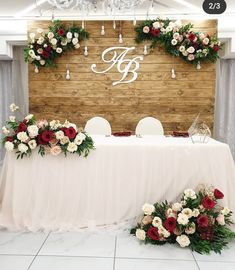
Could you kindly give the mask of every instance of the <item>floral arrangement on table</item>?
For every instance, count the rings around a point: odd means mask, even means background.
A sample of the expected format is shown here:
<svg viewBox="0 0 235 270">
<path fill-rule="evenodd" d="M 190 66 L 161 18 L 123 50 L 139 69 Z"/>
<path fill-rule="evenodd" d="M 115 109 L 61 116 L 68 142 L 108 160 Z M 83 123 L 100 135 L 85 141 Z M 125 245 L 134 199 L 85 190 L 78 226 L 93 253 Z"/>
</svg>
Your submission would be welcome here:
<svg viewBox="0 0 235 270">
<path fill-rule="evenodd" d="M 235 238 L 235 234 L 229 227 L 232 223 L 231 218 L 232 214 L 231 210 L 218 204 L 218 200 L 223 198 L 224 194 L 220 191 L 211 187 L 202 186 L 197 193 L 194 190 L 190 189 L 185 190 L 181 198 L 181 202 L 169 203 L 166 201 L 162 203 L 157 203 L 153 205 L 149 204 L 145 204 L 142 208 L 144 215 L 140 223 L 130 231 L 140 240 L 155 245 L 161 245 L 167 243 L 178 243 L 181 247 L 185 247 L 189 246 L 193 250 L 200 253 L 209 253 L 212 251 L 219 253 L 227 246 L 229 240 Z"/>
<path fill-rule="evenodd" d="M 6 124 L 2 129 L 4 135 L 3 141 L 2 141 L 7 151 L 14 151 L 17 155 L 17 159 L 26 156 L 30 156 L 33 150 L 38 147 L 38 152 L 42 157 L 46 154 L 58 155 L 63 152 L 65 156 L 69 153 L 73 153 L 87 157 L 90 151 L 94 149 L 93 139 L 80 129 L 78 129 L 76 125 L 66 120 L 63 124 L 58 120 L 53 120 L 49 122 L 45 119 L 37 120 L 33 114 L 30 114 L 25 117 L 23 121 L 17 121 L 15 116 L 10 116 Z M 19 107 L 14 104 L 9 105 L 12 112 L 18 111 Z"/>
<path fill-rule="evenodd" d="M 176 57 L 181 57 L 186 61 L 190 63 L 197 64 L 201 61 L 208 61 L 215 62 L 219 58 L 218 51 L 222 49 L 222 45 L 216 36 L 210 36 L 207 34 L 200 32 L 196 32 L 192 30 L 193 26 L 191 23 L 184 25 L 181 24 L 181 21 L 176 21 L 174 22 L 168 19 L 157 18 L 156 20 L 147 20 L 143 22 L 135 28 L 136 34 L 136 42 L 140 43 L 147 40 L 151 42 L 151 47 L 154 48 L 158 45 L 165 48 L 168 53 Z"/>
<path fill-rule="evenodd" d="M 37 33 L 29 33 L 29 40 L 28 47 L 24 49 L 25 55 L 25 61 L 30 62 L 35 65 L 35 72 L 38 72 L 38 67 L 49 66 L 55 66 L 54 62 L 56 58 L 60 56 L 65 52 L 69 50 L 81 48 L 79 42 L 89 37 L 89 33 L 82 28 L 75 25 L 67 28 L 58 20 L 54 20 L 49 28 L 49 32 L 44 32 L 44 30 L 40 28 L 37 29 Z"/>
</svg>

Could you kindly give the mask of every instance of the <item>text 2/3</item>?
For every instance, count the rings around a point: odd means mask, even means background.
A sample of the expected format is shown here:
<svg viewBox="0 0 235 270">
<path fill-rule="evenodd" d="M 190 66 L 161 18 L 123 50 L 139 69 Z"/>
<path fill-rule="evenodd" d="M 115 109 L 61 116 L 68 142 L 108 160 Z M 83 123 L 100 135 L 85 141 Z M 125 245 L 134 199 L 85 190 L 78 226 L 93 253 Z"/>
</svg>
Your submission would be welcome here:
<svg viewBox="0 0 235 270">
<path fill-rule="evenodd" d="M 209 3 L 209 9 L 215 10 L 216 9 L 220 9 L 221 8 L 220 3 Z"/>
</svg>

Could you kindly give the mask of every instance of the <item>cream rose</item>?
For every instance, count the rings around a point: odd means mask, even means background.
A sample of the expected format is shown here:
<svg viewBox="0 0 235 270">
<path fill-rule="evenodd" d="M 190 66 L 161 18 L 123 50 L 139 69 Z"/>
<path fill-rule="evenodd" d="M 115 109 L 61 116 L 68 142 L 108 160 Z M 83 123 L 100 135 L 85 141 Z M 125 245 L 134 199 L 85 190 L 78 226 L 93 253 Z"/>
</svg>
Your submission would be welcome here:
<svg viewBox="0 0 235 270">
<path fill-rule="evenodd" d="M 15 122 L 15 118 L 16 120 L 15 116 L 9 116 L 9 120 L 12 122 Z"/>
<path fill-rule="evenodd" d="M 74 47 L 75 49 L 79 49 L 80 48 L 80 44 L 78 42 Z"/>
<path fill-rule="evenodd" d="M 35 149 L 37 146 L 37 144 L 35 140 L 30 140 L 28 143 L 28 144 L 31 150 L 32 148 L 32 150 Z"/>
<path fill-rule="evenodd" d="M 182 225 L 187 225 L 189 221 L 188 216 L 182 213 L 181 213 L 178 215 L 177 222 Z"/>
<path fill-rule="evenodd" d="M 136 232 L 136 237 L 140 240 L 144 241 L 146 237 L 146 235 L 145 231 L 141 229 L 137 229 Z"/>
<path fill-rule="evenodd" d="M 204 40 L 202 41 L 204 45 L 208 45 L 210 41 L 209 38 L 205 37 L 207 38 L 202 39 Z"/>
<path fill-rule="evenodd" d="M 32 119 L 34 115 L 32 114 L 27 115 L 24 119 L 28 121 L 27 122 L 31 119 Z"/>
<path fill-rule="evenodd" d="M 184 192 L 185 197 L 193 199 L 196 199 L 196 194 L 194 190 L 190 189 L 186 189 Z"/>
<path fill-rule="evenodd" d="M 72 33 L 70 32 L 69 31 L 66 35 L 67 39 L 72 39 Z"/>
<path fill-rule="evenodd" d="M 60 146 L 54 146 L 50 149 L 50 153 L 55 156 L 60 154 L 62 151 Z"/>
<path fill-rule="evenodd" d="M 225 225 L 225 219 L 223 214 L 219 214 L 217 218 L 216 217 L 216 221 L 217 221 L 219 225 Z"/>
<path fill-rule="evenodd" d="M 188 218 L 191 218 L 192 216 L 192 210 L 189 208 L 185 208 L 182 210 L 182 214 L 184 214 L 188 216 Z"/>
<path fill-rule="evenodd" d="M 195 52 L 195 48 L 191 46 L 187 49 L 188 54 L 189 53 L 194 53 Z"/>
<path fill-rule="evenodd" d="M 6 141 L 4 145 L 6 150 L 9 151 L 13 151 L 14 147 L 14 144 L 11 142 L 7 141 L 7 143 Z"/>
<path fill-rule="evenodd" d="M 161 28 L 161 24 L 157 21 L 152 24 L 153 28 L 157 29 Z"/>
<path fill-rule="evenodd" d="M 152 223 L 153 219 L 151 216 L 144 216 L 141 222 L 142 222 L 142 224 L 146 225 Z"/>
<path fill-rule="evenodd" d="M 201 212 L 197 209 L 193 209 L 192 214 L 193 217 L 198 217 L 200 213 Z"/>
<path fill-rule="evenodd" d="M 57 43 L 57 39 L 56 38 L 52 38 L 51 41 L 50 41 L 53 46 L 55 46 Z"/>
<path fill-rule="evenodd" d="M 146 204 L 143 205 L 142 209 L 145 215 L 151 215 L 155 210 L 155 209 L 154 205 L 146 203 Z"/>
<path fill-rule="evenodd" d="M 154 217 L 153 222 L 152 220 L 152 225 L 157 228 L 162 225 L 162 221 L 161 218 L 157 217 Z"/>
<path fill-rule="evenodd" d="M 174 203 L 172 206 L 173 211 L 179 212 L 179 210 L 180 212 L 182 208 L 182 204 L 180 203 Z"/>
<path fill-rule="evenodd" d="M 52 32 L 48 32 L 47 37 L 48 35 L 49 40 L 50 39 L 54 38 L 54 34 Z"/>
<path fill-rule="evenodd" d="M 188 60 L 191 61 L 192 61 L 196 58 L 195 57 L 193 54 L 189 54 L 188 56 Z"/>
<path fill-rule="evenodd" d="M 19 107 L 14 103 L 13 102 L 10 106 L 10 110 L 13 112 L 19 110 Z"/>
<path fill-rule="evenodd" d="M 64 137 L 60 139 L 60 143 L 63 145 L 67 144 L 68 142 L 69 144 L 69 138 L 66 136 L 64 136 Z"/>
<path fill-rule="evenodd" d="M 231 210 L 227 207 L 225 207 L 219 212 L 224 215 L 228 215 L 229 214 Z"/>
<path fill-rule="evenodd" d="M 72 41 L 73 45 L 76 45 L 78 42 L 78 38 L 73 38 Z"/>
<path fill-rule="evenodd" d="M 38 134 L 39 128 L 35 125 L 30 125 L 32 126 L 28 126 L 27 129 L 28 132 L 30 137 L 32 138 L 37 136 Z"/>
<path fill-rule="evenodd" d="M 177 236 L 176 240 L 179 244 L 181 247 L 186 247 L 190 245 L 190 241 L 188 237 L 189 236 L 187 236 L 183 234 L 184 235 L 178 236 Z"/>
<path fill-rule="evenodd" d="M 62 51 L 62 48 L 58 47 L 57 49 L 56 47 L 56 52 L 58 53 L 62 53 L 63 49 Z"/>
<path fill-rule="evenodd" d="M 4 135 L 8 135 L 10 132 L 4 125 L 2 128 L 2 131 Z"/>
<path fill-rule="evenodd" d="M 61 140 L 63 137 L 64 139 L 64 135 L 65 136 L 63 131 L 58 131 L 54 134 L 56 135 L 56 139 Z"/>
<path fill-rule="evenodd" d="M 185 233 L 190 234 L 194 234 L 196 230 L 196 227 L 195 222 L 194 224 L 193 222 L 189 225 L 190 226 L 185 229 Z"/>
<path fill-rule="evenodd" d="M 172 45 L 174 46 L 178 43 L 176 39 L 172 39 L 171 42 Z"/>
<path fill-rule="evenodd" d="M 68 151 L 72 153 L 77 151 L 78 147 L 74 142 L 69 142 L 67 149 Z"/>
<path fill-rule="evenodd" d="M 149 33 L 150 29 L 148 26 L 144 26 L 143 29 L 143 33 L 147 33 L 145 34 Z"/>
<path fill-rule="evenodd" d="M 17 139 L 21 141 L 22 142 L 26 142 L 29 138 L 26 132 L 21 132 L 17 133 Z"/>
<path fill-rule="evenodd" d="M 26 144 L 22 143 L 21 142 L 18 146 L 18 150 L 22 153 L 26 153 L 28 150 L 28 146 Z"/>
</svg>

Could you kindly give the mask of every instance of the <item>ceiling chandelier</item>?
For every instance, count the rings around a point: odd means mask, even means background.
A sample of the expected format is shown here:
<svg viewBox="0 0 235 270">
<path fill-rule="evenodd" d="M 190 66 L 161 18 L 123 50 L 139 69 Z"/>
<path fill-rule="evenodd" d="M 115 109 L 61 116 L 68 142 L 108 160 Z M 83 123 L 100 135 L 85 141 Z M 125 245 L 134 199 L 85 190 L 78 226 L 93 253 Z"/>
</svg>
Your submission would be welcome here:
<svg viewBox="0 0 235 270">
<path fill-rule="evenodd" d="M 115 13 L 122 12 L 134 9 L 145 1 L 146 0 L 47 0 L 49 4 L 61 10 L 70 9 L 78 9 L 82 11 L 84 10 L 88 10 L 93 9 L 95 12 L 97 9 L 97 4 L 101 3 L 101 7 L 103 4 L 103 8 L 106 14 L 107 13 Z"/>
</svg>

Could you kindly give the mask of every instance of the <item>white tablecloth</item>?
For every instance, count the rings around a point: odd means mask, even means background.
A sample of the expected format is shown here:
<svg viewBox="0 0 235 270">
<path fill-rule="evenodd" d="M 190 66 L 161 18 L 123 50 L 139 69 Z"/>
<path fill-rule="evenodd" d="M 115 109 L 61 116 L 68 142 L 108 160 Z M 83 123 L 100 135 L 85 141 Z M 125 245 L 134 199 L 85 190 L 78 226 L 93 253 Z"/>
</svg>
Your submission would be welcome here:
<svg viewBox="0 0 235 270">
<path fill-rule="evenodd" d="M 70 155 L 66 158 L 62 155 L 57 157 L 49 155 L 43 158 L 35 152 L 31 157 L 16 161 L 16 156 L 13 152 L 6 155 L 0 180 L 0 200 L 1 204 L 0 221 L 0 226 L 10 229 L 27 229 L 33 231 L 41 229 L 54 230 L 73 230 L 93 224 L 100 225 L 118 223 L 132 218 L 140 214 L 142 205 L 146 202 L 152 203 L 166 199 L 170 201 L 176 200 L 178 195 L 186 188 L 194 188 L 201 183 L 210 183 L 223 191 L 225 195 L 224 204 L 235 210 L 235 172 L 234 163 L 228 145 L 216 141 L 211 139 L 207 144 L 193 144 L 189 138 L 176 138 L 156 136 L 146 136 L 142 138 L 130 137 L 113 137 L 93 136 L 96 149 L 86 158 Z"/>
</svg>

